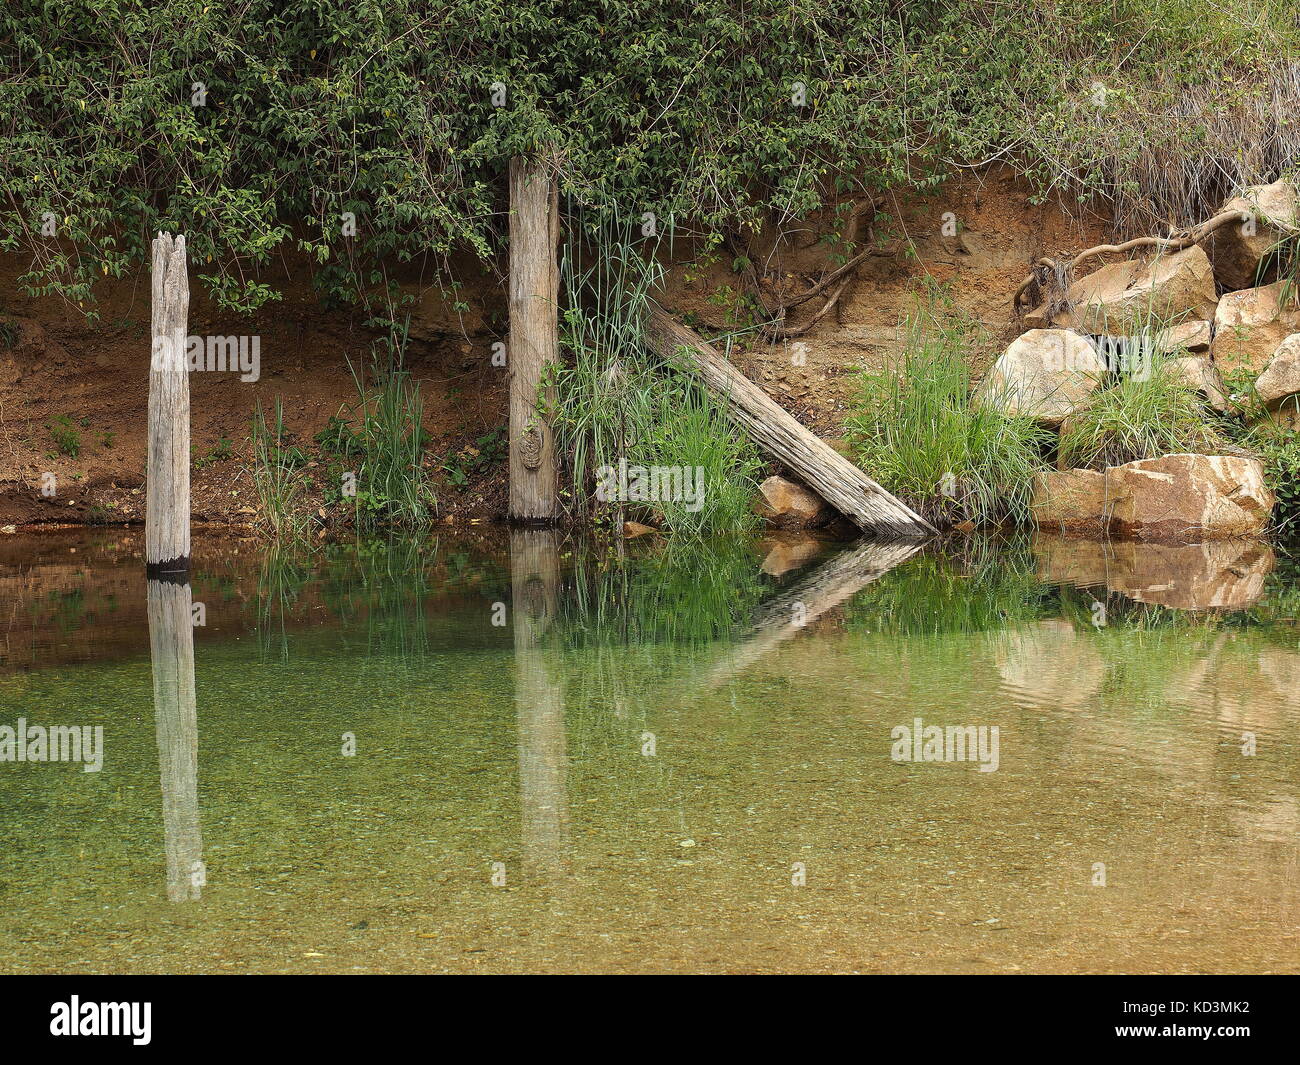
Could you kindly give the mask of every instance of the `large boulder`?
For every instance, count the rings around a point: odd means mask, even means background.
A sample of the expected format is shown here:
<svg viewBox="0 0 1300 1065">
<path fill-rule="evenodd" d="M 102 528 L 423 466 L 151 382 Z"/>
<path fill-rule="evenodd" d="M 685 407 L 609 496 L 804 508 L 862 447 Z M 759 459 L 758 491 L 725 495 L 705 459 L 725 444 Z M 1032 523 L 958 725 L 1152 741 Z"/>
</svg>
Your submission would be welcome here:
<svg viewBox="0 0 1300 1065">
<path fill-rule="evenodd" d="M 1256 536 L 1264 531 L 1275 499 L 1264 481 L 1262 464 L 1256 459 L 1237 456 L 1208 456 L 1196 454 L 1175 454 L 1123 464 L 1105 470 L 1106 498 L 1110 511 L 1112 532 L 1118 536 L 1145 540 L 1184 541 Z"/>
<path fill-rule="evenodd" d="M 1107 372 L 1106 363 L 1090 340 L 1067 330 L 1034 328 L 1012 342 L 996 361 L 974 396 L 975 402 L 1010 415 L 1025 415 L 1054 428 L 1071 414 L 1083 408 Z"/>
<path fill-rule="evenodd" d="M 1207 356 L 1186 355 L 1170 359 L 1164 364 L 1166 372 L 1170 379 L 1201 395 L 1209 405 L 1219 412 L 1225 412 L 1230 408 L 1227 394 L 1217 369 Z"/>
<path fill-rule="evenodd" d="M 1276 272 L 1270 260 L 1279 242 L 1289 236 L 1300 234 L 1300 207 L 1295 186 L 1284 180 L 1272 184 L 1247 187 L 1241 195 L 1228 200 L 1220 211 L 1237 211 L 1243 220 L 1220 227 L 1206 239 L 1205 244 L 1216 278 L 1225 289 L 1232 290 L 1252 287 L 1272 279 Z"/>
<path fill-rule="evenodd" d="M 1286 337 L 1300 330 L 1300 307 L 1293 292 L 1282 303 L 1282 282 L 1228 293 L 1220 299 L 1216 313 L 1213 352 L 1214 361 L 1221 369 L 1228 370 L 1243 366 L 1255 372 L 1261 371 Z"/>
<path fill-rule="evenodd" d="M 1106 502 L 1105 476 L 1102 472 L 1083 469 L 1071 469 L 1062 471 L 1038 473 L 1033 479 L 1030 509 L 1034 521 L 1040 528 L 1096 535 L 1104 534 L 1109 524 Z"/>
<path fill-rule="evenodd" d="M 1209 259 L 1199 246 L 1194 245 L 1183 250 L 1147 259 L 1126 260 L 1109 264 L 1074 282 L 1067 291 L 1068 307 L 1050 319 L 1050 324 L 1091 334 L 1127 335 L 1145 330 L 1152 321 L 1207 320 L 1213 317 L 1217 300 L 1213 271 Z M 1032 325 L 1045 320 L 1045 309 L 1030 312 Z"/>
<path fill-rule="evenodd" d="M 1177 324 L 1156 333 L 1155 346 L 1158 351 L 1176 355 L 1181 350 L 1195 354 L 1208 354 L 1211 348 L 1212 336 L 1212 327 L 1210 322 L 1205 320 L 1189 320 Z"/>
<path fill-rule="evenodd" d="M 1284 339 L 1274 353 L 1267 367 L 1257 380 L 1255 387 L 1260 400 L 1271 409 L 1277 409 L 1289 398 L 1300 393 L 1300 333 L 1294 333 Z"/>
<path fill-rule="evenodd" d="M 754 511 L 772 526 L 782 528 L 796 528 L 811 527 L 822 524 L 834 514 L 823 499 L 804 487 L 774 474 L 760 484 L 757 497 L 754 502 Z"/>
</svg>

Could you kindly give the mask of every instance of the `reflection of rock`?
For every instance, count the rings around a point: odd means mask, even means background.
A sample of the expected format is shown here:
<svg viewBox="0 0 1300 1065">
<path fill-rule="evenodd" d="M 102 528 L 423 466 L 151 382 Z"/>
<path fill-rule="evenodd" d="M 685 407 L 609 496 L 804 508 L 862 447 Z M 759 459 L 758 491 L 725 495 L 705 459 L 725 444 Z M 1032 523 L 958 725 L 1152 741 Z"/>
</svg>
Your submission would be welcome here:
<svg viewBox="0 0 1300 1065">
<path fill-rule="evenodd" d="M 1089 637 L 1078 632 L 1069 621 L 1062 619 L 1047 619 L 998 634 L 994 657 L 995 663 L 1007 687 L 1030 694 L 1036 706 L 1053 705 L 1068 709 L 1081 709 L 1090 703 L 1102 686 L 1106 669 L 1104 661 Z"/>
<path fill-rule="evenodd" d="M 1196 245 L 1182 250 L 1148 259 L 1123 260 L 1104 266 L 1071 284 L 1067 295 L 1071 308 L 1056 315 L 1051 324 L 1093 334 L 1126 334 L 1145 327 L 1152 318 L 1165 321 L 1181 318 L 1193 321 L 1207 320 L 1215 314 L 1216 293 L 1212 268 L 1204 251 Z M 1031 324 L 1045 317 L 1045 308 L 1031 312 Z"/>
<path fill-rule="evenodd" d="M 819 496 L 802 486 L 779 476 L 773 475 L 764 480 L 759 487 L 759 493 L 754 503 L 754 511 L 774 526 L 792 528 L 814 526 L 822 523 L 831 516 L 828 506 Z"/>
<path fill-rule="evenodd" d="M 1057 329 L 1032 329 L 1012 342 L 999 357 L 982 382 L 975 396 L 976 403 L 1008 414 L 1032 417 L 1044 425 L 1055 426 L 1085 406 L 1107 370 L 1106 364 L 1090 340 L 1070 331 Z"/>
<path fill-rule="evenodd" d="M 1262 466 L 1257 460 L 1238 456 L 1210 456 L 1194 454 L 1173 454 L 1108 468 L 1105 474 L 1106 493 L 1115 535 L 1151 540 L 1167 540 L 1258 536 L 1267 522 L 1275 499 L 1264 482 Z"/>
<path fill-rule="evenodd" d="M 1173 545 L 1113 541 L 1076 541 L 1041 533 L 1033 542 L 1039 577 L 1047 582 L 1106 588 L 1140 602 L 1185 610 L 1242 610 L 1262 598 L 1265 580 L 1276 561 L 1271 547 L 1260 541 L 1214 541 L 1197 544 Z"/>
<path fill-rule="evenodd" d="M 771 534 L 763 539 L 759 545 L 767 550 L 761 568 L 763 572 L 772 576 L 779 576 L 806 565 L 824 552 L 827 546 L 825 541 L 805 533 L 792 532 L 783 534 Z"/>
<path fill-rule="evenodd" d="M 1113 562 L 1116 542 L 1099 539 L 1079 539 L 1044 530 L 1036 535 L 1033 542 L 1033 551 L 1037 565 L 1037 578 L 1045 583 L 1073 585 L 1083 587 L 1106 585 Z"/>
</svg>

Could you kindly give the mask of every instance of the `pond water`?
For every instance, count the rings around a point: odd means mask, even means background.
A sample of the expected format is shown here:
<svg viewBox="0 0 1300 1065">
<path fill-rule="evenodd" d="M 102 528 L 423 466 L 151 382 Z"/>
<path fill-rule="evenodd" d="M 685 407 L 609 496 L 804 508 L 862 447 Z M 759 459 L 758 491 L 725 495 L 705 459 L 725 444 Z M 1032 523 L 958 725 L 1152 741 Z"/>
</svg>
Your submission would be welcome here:
<svg viewBox="0 0 1300 1065">
<path fill-rule="evenodd" d="M 192 586 L 146 583 L 137 532 L 102 530 L 0 540 L 0 757 L 7 726 L 14 760 L 0 761 L 0 972 L 514 972 L 519 971 L 1250 972 L 1299 970 L 1300 579 L 1286 552 L 1263 545 L 1164 548 L 1033 539 L 971 540 L 923 548 L 838 545 L 788 539 L 663 545 L 632 541 L 625 558 L 552 533 L 502 531 L 278 551 L 242 534 L 197 531 Z M 102 729 L 98 766 L 16 757 L 20 717 L 25 727 Z"/>
</svg>

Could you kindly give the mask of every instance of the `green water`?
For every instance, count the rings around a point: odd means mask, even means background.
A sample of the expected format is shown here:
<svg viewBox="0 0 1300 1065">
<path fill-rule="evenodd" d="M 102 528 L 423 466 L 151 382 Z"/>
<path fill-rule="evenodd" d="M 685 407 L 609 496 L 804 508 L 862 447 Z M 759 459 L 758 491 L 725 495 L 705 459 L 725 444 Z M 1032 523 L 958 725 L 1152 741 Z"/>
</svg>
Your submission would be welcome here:
<svg viewBox="0 0 1300 1065">
<path fill-rule="evenodd" d="M 0 542 L 0 724 L 103 726 L 104 766 L 0 761 L 0 971 L 149 972 L 628 971 L 1219 972 L 1300 970 L 1297 832 L 1300 827 L 1300 580 L 1285 554 L 1260 545 L 1199 548 L 1098 547 L 1051 540 L 971 541 L 914 552 L 744 541 L 667 549 L 634 541 L 625 559 L 545 534 L 323 546 L 307 556 L 270 552 L 255 540 L 199 535 L 192 589 L 147 590 L 134 534 L 104 531 Z M 998 761 L 895 761 L 892 729 L 923 724 L 998 728 Z M 185 703 L 186 645 L 193 637 L 193 708 Z M 204 625 L 178 626 L 201 602 Z"/>
</svg>

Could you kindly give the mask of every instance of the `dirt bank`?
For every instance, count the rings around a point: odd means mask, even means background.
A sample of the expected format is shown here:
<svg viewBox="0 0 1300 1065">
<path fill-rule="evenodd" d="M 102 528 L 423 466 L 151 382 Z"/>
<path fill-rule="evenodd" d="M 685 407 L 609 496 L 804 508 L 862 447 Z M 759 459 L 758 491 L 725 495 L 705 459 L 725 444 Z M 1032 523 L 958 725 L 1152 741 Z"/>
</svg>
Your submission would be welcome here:
<svg viewBox="0 0 1300 1065">
<path fill-rule="evenodd" d="M 98 293 L 98 321 L 88 321 L 82 309 L 50 298 L 21 297 L 16 280 L 26 265 L 12 256 L 0 260 L 0 343 L 0 525 L 137 522 L 143 520 L 149 325 L 148 278 L 106 279 Z M 901 203 L 885 198 L 874 230 L 877 246 L 833 310 L 805 335 L 774 343 L 741 338 L 732 357 L 770 395 L 824 437 L 838 437 L 857 369 L 885 365 L 901 348 L 899 321 L 924 277 L 948 284 L 956 304 L 986 323 L 989 349 L 973 355 L 979 363 L 1019 330 L 1011 315 L 1011 295 L 1034 257 L 1094 244 L 1104 235 L 1104 219 L 1072 220 L 1058 203 L 1036 204 L 1028 188 L 1002 169 L 959 177 L 932 198 Z M 268 410 L 281 400 L 290 442 L 317 460 L 307 471 L 324 474 L 313 436 L 357 398 L 350 365 L 365 366 L 376 334 L 363 326 L 363 313 L 320 308 L 303 265 L 284 260 L 261 277 L 284 291 L 283 299 L 252 318 L 239 319 L 220 311 L 195 288 L 189 323 L 192 335 L 260 336 L 260 377 L 251 383 L 230 372 L 192 374 L 193 505 L 195 521 L 246 525 L 256 517 L 249 471 L 251 418 L 259 403 Z M 422 387 L 429 444 L 426 461 L 438 484 L 440 519 L 453 524 L 498 519 L 505 509 L 504 464 L 483 438 L 505 427 L 505 370 L 492 366 L 492 345 L 505 337 L 504 291 L 498 274 L 463 263 L 467 280 L 455 303 L 412 267 L 400 282 L 412 299 L 407 367 Z M 678 243 L 663 303 L 707 331 L 742 330 L 753 322 L 731 249 L 706 258 Z M 764 295 L 803 292 L 838 264 L 821 238 L 831 221 L 829 213 L 779 242 L 758 240 L 740 251 L 761 271 Z M 791 315 L 795 328 L 818 311 L 823 301 L 813 298 Z"/>
</svg>

